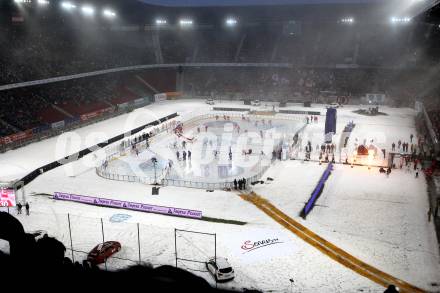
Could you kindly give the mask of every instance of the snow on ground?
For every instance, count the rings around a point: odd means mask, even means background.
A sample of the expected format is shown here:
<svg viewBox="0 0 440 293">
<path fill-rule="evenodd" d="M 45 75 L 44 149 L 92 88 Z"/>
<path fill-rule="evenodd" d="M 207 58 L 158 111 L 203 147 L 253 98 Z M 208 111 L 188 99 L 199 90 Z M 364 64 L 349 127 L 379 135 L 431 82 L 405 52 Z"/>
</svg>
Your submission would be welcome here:
<svg viewBox="0 0 440 293">
<path fill-rule="evenodd" d="M 63 242 L 66 246 L 70 248 L 67 213 L 71 213 L 71 218 L 73 246 L 75 250 L 87 252 L 102 240 L 100 217 L 103 218 L 105 239 L 119 240 L 124 245 L 119 257 L 134 260 L 138 260 L 137 237 L 137 226 L 133 223 L 140 223 L 141 259 L 154 265 L 165 264 L 174 265 L 174 228 L 199 231 L 217 234 L 218 254 L 227 257 L 236 270 L 237 278 L 232 282 L 220 286 L 239 289 L 244 287 L 283 292 L 289 289 L 290 284 L 289 279 L 293 277 L 297 287 L 303 292 L 313 292 L 324 287 L 331 291 L 348 292 L 353 288 L 361 289 L 365 292 L 381 292 L 380 287 L 348 270 L 284 230 L 254 207 L 233 193 L 221 191 L 208 192 L 200 190 L 169 187 L 161 188 L 159 197 L 150 195 L 150 186 L 134 183 L 113 181 L 100 178 L 92 170 L 73 177 L 66 177 L 63 170 L 59 168 L 42 175 L 26 187 L 31 207 L 31 217 L 19 216 L 27 231 L 43 229 Z M 58 190 L 75 193 L 163 205 L 169 205 L 202 210 L 205 216 L 245 221 L 250 224 L 242 226 L 221 224 L 106 208 L 99 208 L 79 204 L 53 200 L 44 196 L 33 196 L 34 192 L 51 194 Z M 194 236 L 186 234 L 178 238 L 179 257 L 204 260 L 213 254 L 212 238 Z M 256 241 L 276 237 L 285 243 L 245 254 L 240 248 L 246 240 Z M 108 220 L 117 212 L 131 216 L 127 222 L 114 224 Z M 112 260 L 108 265 L 112 268 L 132 264 L 132 262 Z M 203 269 L 199 265 L 179 261 L 179 266 L 189 269 Z M 212 278 L 206 273 L 197 273 L 213 283 Z M 75 259 L 84 259 L 85 253 L 75 253 Z"/>
<path fill-rule="evenodd" d="M 316 206 L 305 221 L 299 217 L 299 213 L 310 196 L 325 167 L 315 163 L 295 161 L 282 162 L 268 170 L 264 176 L 276 178 L 271 184 L 258 185 L 254 188 L 255 192 L 268 199 L 283 211 L 323 237 L 370 264 L 386 272 L 426 289 L 439 290 L 429 284 L 440 280 L 440 261 L 437 241 L 433 224 L 427 222 L 428 200 L 426 181 L 423 175 L 416 179 L 414 170 L 408 172 L 406 168 L 393 171 L 389 178 L 379 173 L 378 168 L 356 167 L 352 169 L 344 165 L 336 165 Z M 365 138 L 383 135 L 384 140 L 380 141 L 380 146 L 390 151 L 392 141 L 408 141 L 411 133 L 415 134 L 413 118 L 413 111 L 405 109 L 384 109 L 390 116 L 369 117 L 348 113 L 347 119 L 353 119 L 357 125 L 351 137 Z M 345 115 L 339 111 L 338 117 Z"/>
<path fill-rule="evenodd" d="M 108 180 L 97 176 L 93 167 L 93 156 L 89 155 L 79 161 L 43 174 L 28 185 L 26 191 L 31 207 L 31 216 L 19 216 L 27 231 L 44 229 L 70 247 L 67 213 L 71 216 L 73 246 L 75 250 L 86 252 L 102 241 L 100 217 L 103 219 L 105 239 L 118 240 L 124 245 L 119 257 L 137 261 L 138 255 L 136 222 L 140 224 L 141 259 L 154 265 L 165 264 L 174 265 L 174 228 L 217 233 L 218 255 L 228 257 L 238 276 L 233 282 L 220 285 L 230 288 L 253 288 L 283 292 L 290 291 L 290 277 L 295 280 L 294 291 L 309 292 L 324 291 L 335 292 L 382 292 L 383 288 L 339 264 L 286 231 L 251 204 L 242 200 L 235 193 L 221 191 L 207 192 L 203 190 L 172 187 L 161 188 L 158 196 L 151 195 L 151 186 L 141 184 Z M 325 238 L 363 260 L 387 272 L 424 288 L 431 289 L 428 283 L 438 281 L 439 264 L 438 249 L 432 224 L 426 224 L 427 198 L 424 177 L 417 179 L 403 171 L 394 171 L 388 179 L 372 169 L 337 165 L 317 205 L 305 222 L 297 217 L 326 166 L 317 163 L 297 161 L 278 162 L 267 171 L 263 179 L 273 177 L 274 181 L 268 184 L 254 186 L 255 191 L 271 201 L 279 208 Z M 248 222 L 243 226 L 186 219 L 107 208 L 103 208 L 53 200 L 49 197 L 35 194 L 52 194 L 56 191 L 65 192 L 167 206 L 201 210 L 204 216 Z M 351 113 L 359 107 L 348 107 L 338 110 L 338 132 L 352 119 L 357 125 L 354 133 L 360 140 L 372 131 L 383 131 L 387 139 L 384 145 L 399 138 L 403 140 L 413 131 L 413 110 L 382 108 L 389 116 L 369 117 Z M 57 137 L 0 155 L 0 177 L 16 178 L 37 167 L 58 158 L 55 153 Z M 179 256 L 204 259 L 212 255 L 212 238 L 184 234 L 178 236 Z M 159 117 L 178 111 L 183 115 L 190 116 L 210 109 L 201 101 L 186 101 L 180 100 L 150 105 L 145 108 Z M 129 115 L 124 115 L 77 130 L 83 147 L 95 144 L 84 140 L 93 132 L 101 132 L 110 137 L 125 132 L 124 123 Z M 241 247 L 246 240 L 255 241 L 276 237 L 282 243 L 244 253 Z M 304 132 L 312 137 L 312 145 L 321 144 L 323 138 L 324 116 L 320 116 L 319 122 L 308 126 Z M 111 268 L 123 267 L 133 262 L 113 259 L 108 262 Z M 114 223 L 109 219 L 116 214 L 123 214 L 129 217 L 124 223 Z M 142 114 L 132 128 L 150 122 L 151 116 Z M 305 108 L 292 105 L 287 109 L 326 111 L 324 106 Z M 200 266 L 180 261 L 179 266 L 191 269 L 201 269 Z M 86 253 L 76 252 L 75 259 L 83 259 Z M 221 106 L 236 106 L 240 103 L 222 102 Z M 198 273 L 211 282 L 212 278 L 206 273 Z M 134 113 L 144 113 L 140 109 Z"/>
</svg>

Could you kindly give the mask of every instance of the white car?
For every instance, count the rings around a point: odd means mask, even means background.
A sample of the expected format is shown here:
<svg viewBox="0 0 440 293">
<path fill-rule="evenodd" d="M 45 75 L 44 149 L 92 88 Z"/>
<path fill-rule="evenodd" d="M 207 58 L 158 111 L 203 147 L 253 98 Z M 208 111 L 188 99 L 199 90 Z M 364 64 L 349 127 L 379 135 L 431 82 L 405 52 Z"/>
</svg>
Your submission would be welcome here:
<svg viewBox="0 0 440 293">
<path fill-rule="evenodd" d="M 210 98 L 208 99 L 206 99 L 205 103 L 210 105 L 214 105 L 214 100 Z"/>
<path fill-rule="evenodd" d="M 234 271 L 226 258 L 217 257 L 217 260 L 213 257 L 206 262 L 206 266 L 209 272 L 213 275 L 217 282 L 218 281 L 225 281 L 232 280 L 235 276 L 235 275 Z"/>
<path fill-rule="evenodd" d="M 260 106 L 261 104 L 262 103 L 258 100 L 253 100 L 252 102 L 251 100 L 251 105 L 254 106 Z"/>
</svg>

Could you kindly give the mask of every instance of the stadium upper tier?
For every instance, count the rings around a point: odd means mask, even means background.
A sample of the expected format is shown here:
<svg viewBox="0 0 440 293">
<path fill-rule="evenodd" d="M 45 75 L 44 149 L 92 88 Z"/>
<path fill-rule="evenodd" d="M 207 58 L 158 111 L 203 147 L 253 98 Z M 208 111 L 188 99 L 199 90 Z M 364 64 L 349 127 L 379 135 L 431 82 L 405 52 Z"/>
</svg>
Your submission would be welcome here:
<svg viewBox="0 0 440 293">
<path fill-rule="evenodd" d="M 393 26 L 388 23 L 378 24 L 306 23 L 290 26 L 283 23 L 240 27 L 232 29 L 216 27 L 196 27 L 189 29 L 174 27 L 166 29 L 143 27 L 119 27 L 120 30 L 94 27 L 87 30 L 67 25 L 56 27 L 32 26 L 28 25 L 4 26 L 0 28 L 0 85 L 119 67 L 144 64 L 218 62 L 232 63 L 237 62 L 285 62 L 297 67 L 329 67 L 352 66 L 386 68 L 415 68 L 428 67 L 440 61 L 440 29 L 436 26 L 414 23 Z"/>
</svg>

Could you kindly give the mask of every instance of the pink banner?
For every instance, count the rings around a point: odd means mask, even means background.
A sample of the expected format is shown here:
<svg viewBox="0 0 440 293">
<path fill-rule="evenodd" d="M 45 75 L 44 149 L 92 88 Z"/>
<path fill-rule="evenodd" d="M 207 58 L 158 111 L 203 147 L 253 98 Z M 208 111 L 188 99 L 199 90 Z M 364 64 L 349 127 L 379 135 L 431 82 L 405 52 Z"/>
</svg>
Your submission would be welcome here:
<svg viewBox="0 0 440 293">
<path fill-rule="evenodd" d="M 85 121 L 99 116 L 103 114 L 104 113 L 113 111 L 111 107 L 108 108 L 106 108 L 95 111 L 88 113 L 80 115 L 80 119 L 83 121 Z"/>
<path fill-rule="evenodd" d="M 14 189 L 9 189 L 9 188 L 7 189 L 0 189 L 0 207 L 12 207 L 16 206 L 16 200 L 15 193 Z"/>
</svg>

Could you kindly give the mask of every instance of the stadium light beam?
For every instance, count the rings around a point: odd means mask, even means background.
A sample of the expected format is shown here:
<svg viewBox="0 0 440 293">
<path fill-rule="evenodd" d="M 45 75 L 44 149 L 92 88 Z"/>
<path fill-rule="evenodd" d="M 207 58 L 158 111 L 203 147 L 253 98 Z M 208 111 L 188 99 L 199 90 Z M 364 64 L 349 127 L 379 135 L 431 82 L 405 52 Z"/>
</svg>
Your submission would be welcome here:
<svg viewBox="0 0 440 293">
<path fill-rule="evenodd" d="M 84 14 L 88 16 L 93 16 L 95 13 L 95 9 L 91 6 L 87 5 L 83 5 L 81 9 L 83 13 Z"/>
<path fill-rule="evenodd" d="M 62 2 L 61 5 L 62 8 L 66 10 L 72 10 L 76 8 L 76 5 L 75 5 L 70 2 Z"/>
<path fill-rule="evenodd" d="M 103 16 L 107 18 L 112 18 L 116 17 L 116 13 L 113 11 L 109 9 L 104 9 L 103 12 Z"/>
</svg>

